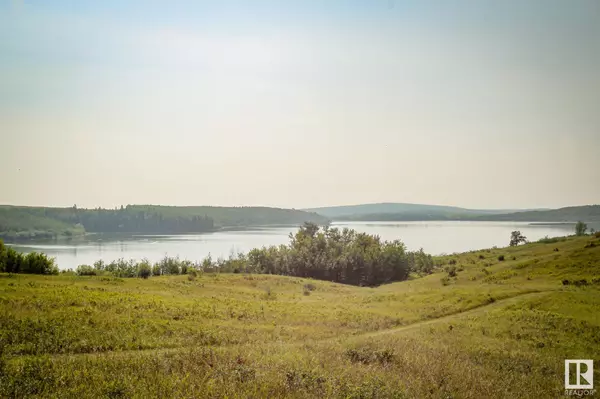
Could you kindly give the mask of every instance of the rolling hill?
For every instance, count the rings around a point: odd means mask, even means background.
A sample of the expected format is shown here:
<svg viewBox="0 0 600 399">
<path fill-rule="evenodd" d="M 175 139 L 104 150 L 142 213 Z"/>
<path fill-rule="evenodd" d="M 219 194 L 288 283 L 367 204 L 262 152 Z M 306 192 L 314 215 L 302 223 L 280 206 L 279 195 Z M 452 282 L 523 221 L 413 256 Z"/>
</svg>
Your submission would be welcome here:
<svg viewBox="0 0 600 399">
<path fill-rule="evenodd" d="M 575 206 L 556 209 L 516 210 L 491 210 L 471 209 L 448 206 L 397 203 L 382 203 L 380 204 L 365 204 L 349 206 L 341 206 L 306 209 L 306 211 L 316 212 L 333 220 L 356 221 L 437 221 L 449 220 L 482 221 L 510 221 L 533 222 L 550 222 L 554 223 L 565 222 L 575 222 L 580 220 L 586 222 L 600 222 L 600 205 Z"/>
<path fill-rule="evenodd" d="M 109 275 L 79 276 L 67 273 L 56 276 L 0 274 L 0 339 L 0 397 L 51 397 L 290 398 L 554 398 L 564 396 L 564 359 L 593 359 L 600 351 L 600 237 L 569 237 L 548 243 L 532 243 L 516 247 L 488 249 L 434 258 L 438 266 L 432 274 L 374 288 L 359 287 L 295 277 L 259 274 L 206 273 L 142 278 L 119 278 Z M 600 380 L 600 372 L 596 366 L 593 380 Z"/>
</svg>

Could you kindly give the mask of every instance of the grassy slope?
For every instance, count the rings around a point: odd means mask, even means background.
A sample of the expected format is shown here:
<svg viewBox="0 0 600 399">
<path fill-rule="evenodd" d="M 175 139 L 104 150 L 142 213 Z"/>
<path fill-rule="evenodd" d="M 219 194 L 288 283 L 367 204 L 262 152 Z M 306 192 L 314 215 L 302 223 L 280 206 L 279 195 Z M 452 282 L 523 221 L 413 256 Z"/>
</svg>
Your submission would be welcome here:
<svg viewBox="0 0 600 399">
<path fill-rule="evenodd" d="M 0 394 L 80 396 L 191 397 L 426 397 L 443 398 L 520 397 L 555 397 L 563 395 L 563 359 L 593 358 L 600 353 L 600 284 L 579 287 L 562 285 L 562 281 L 600 278 L 600 240 L 585 236 L 551 244 L 530 244 L 516 248 L 487 250 L 439 258 L 442 263 L 456 258 L 459 275 L 444 286 L 440 280 L 447 274 L 442 271 L 426 277 L 371 289 L 311 281 L 317 288 L 308 296 L 302 294 L 305 280 L 278 276 L 204 275 L 191 282 L 184 276 L 152 278 L 148 280 L 84 277 L 0 276 L 0 323 L 5 375 L 0 383 Z M 585 248 L 591 240 L 597 246 Z M 506 262 L 497 261 L 504 254 Z M 595 378 L 600 381 L 597 367 Z"/>
</svg>

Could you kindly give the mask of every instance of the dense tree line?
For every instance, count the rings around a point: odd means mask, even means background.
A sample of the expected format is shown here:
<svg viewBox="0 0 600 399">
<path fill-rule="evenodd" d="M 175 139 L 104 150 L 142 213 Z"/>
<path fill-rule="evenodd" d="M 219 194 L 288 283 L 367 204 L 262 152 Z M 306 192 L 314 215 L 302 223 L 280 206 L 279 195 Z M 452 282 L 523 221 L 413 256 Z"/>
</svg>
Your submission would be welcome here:
<svg viewBox="0 0 600 399">
<path fill-rule="evenodd" d="M 0 206 L 0 238 L 11 240 L 38 238 L 55 238 L 61 236 L 72 236 L 81 235 L 86 232 L 99 233 L 136 233 L 159 234 L 194 233 L 213 231 L 218 228 L 265 225 L 279 225 L 299 224 L 308 221 L 324 224 L 328 223 L 328 219 L 317 214 L 290 209 L 259 207 L 186 207 L 139 205 L 130 205 L 113 209 L 83 209 L 75 206 L 68 208 L 53 208 Z"/>
<path fill-rule="evenodd" d="M 124 232 L 147 233 L 187 233 L 212 231 L 214 227 L 214 222 L 210 217 L 197 215 L 178 216 L 164 215 L 159 211 L 149 212 L 142 210 L 138 210 L 133 207 L 122 207 L 118 209 L 79 209 L 75 206 L 71 208 L 44 208 L 44 215 L 51 218 L 75 225 L 82 225 L 87 232 L 104 232 L 109 233 Z"/>
<path fill-rule="evenodd" d="M 11 273 L 45 274 L 58 274 L 58 269 L 53 259 L 47 257 L 45 254 L 33 252 L 26 255 L 17 251 L 10 247 L 4 245 L 3 241 L 0 239 L 0 272 Z"/>
</svg>

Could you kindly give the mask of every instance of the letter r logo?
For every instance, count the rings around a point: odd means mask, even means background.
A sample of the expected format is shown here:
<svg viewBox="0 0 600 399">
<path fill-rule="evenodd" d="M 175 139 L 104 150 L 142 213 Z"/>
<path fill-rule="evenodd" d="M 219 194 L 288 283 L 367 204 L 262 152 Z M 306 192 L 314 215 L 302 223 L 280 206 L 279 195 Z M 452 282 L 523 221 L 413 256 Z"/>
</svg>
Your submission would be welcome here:
<svg viewBox="0 0 600 399">
<path fill-rule="evenodd" d="M 593 389 L 593 360 L 565 360 L 565 389 Z M 571 380 L 570 376 L 575 376 L 574 380 Z M 575 383 L 571 385 L 571 381 L 575 381 Z"/>
</svg>

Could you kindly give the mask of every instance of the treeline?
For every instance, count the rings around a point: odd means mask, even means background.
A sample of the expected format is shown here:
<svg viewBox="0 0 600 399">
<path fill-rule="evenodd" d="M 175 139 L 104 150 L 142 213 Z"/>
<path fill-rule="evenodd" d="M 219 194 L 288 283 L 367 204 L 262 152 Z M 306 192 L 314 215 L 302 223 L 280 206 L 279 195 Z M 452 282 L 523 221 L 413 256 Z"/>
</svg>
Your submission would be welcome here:
<svg viewBox="0 0 600 399">
<path fill-rule="evenodd" d="M 75 272 L 79 275 L 100 275 L 108 273 L 118 277 L 148 277 L 152 276 L 206 272 L 275 274 L 317 279 L 361 286 L 375 286 L 386 283 L 405 280 L 411 271 L 422 274 L 432 273 L 434 266 L 432 257 L 421 250 L 414 252 L 407 251 L 405 245 L 399 241 L 381 241 L 379 237 L 357 232 L 353 230 L 322 227 L 306 222 L 294 235 L 290 234 L 290 243 L 286 245 L 266 247 L 254 249 L 248 253 L 232 254 L 226 259 L 213 260 L 210 256 L 197 263 L 166 257 L 153 265 L 147 260 L 137 261 L 120 259 L 107 264 L 101 261 L 96 262 L 93 266 L 82 265 Z"/>
<path fill-rule="evenodd" d="M 26 255 L 17 251 L 10 247 L 5 246 L 2 240 L 0 240 L 0 272 L 7 273 L 45 274 L 50 275 L 58 274 L 58 269 L 52 258 L 48 258 L 45 254 L 33 252 Z"/>
<path fill-rule="evenodd" d="M 574 222 L 580 220 L 588 222 L 600 222 L 600 205 L 587 205 L 549 210 L 523 211 L 508 213 L 491 213 L 491 211 L 465 210 L 463 211 L 450 209 L 448 210 L 441 209 L 401 211 L 394 212 L 360 213 L 337 216 L 333 219 L 340 221 L 513 221 L 536 222 Z"/>
<path fill-rule="evenodd" d="M 242 226 L 300 224 L 307 221 L 323 224 L 330 222 L 325 217 L 312 213 L 288 209 L 257 207 L 181 207 L 142 205 L 130 205 L 113 209 L 83 209 L 76 206 L 68 208 L 19 207 L 7 206 L 0 206 L 0 238 L 11 240 L 38 238 L 54 238 L 62 236 L 72 237 L 86 232 L 97 233 L 130 233 L 163 234 L 194 233 L 208 232 L 227 226 L 238 227 Z"/>
<path fill-rule="evenodd" d="M 233 254 L 228 258 L 214 260 L 209 256 L 199 263 L 167 257 L 152 265 L 147 259 L 140 262 L 121 259 L 108 263 L 99 261 L 92 265 L 80 265 L 75 272 L 79 275 L 103 275 L 108 274 L 118 277 L 140 277 L 147 278 L 151 276 L 196 273 L 198 272 L 251 273 L 274 274 L 318 279 L 360 286 L 374 286 L 407 279 L 410 272 L 425 274 L 431 273 L 434 267 L 432 256 L 422 251 L 408 252 L 401 241 L 381 241 L 379 237 L 346 229 L 320 227 L 312 223 L 306 223 L 294 234 L 290 234 L 290 243 L 286 245 L 266 247 L 254 249 L 247 253 Z M 3 251 L 11 254 L 1 259 L 11 259 L 1 271 L 17 273 L 32 273 L 55 274 L 53 261 L 40 254 L 21 255 L 12 249 L 3 247 Z M 16 256 L 20 257 L 20 261 L 12 261 Z"/>
<path fill-rule="evenodd" d="M 76 207 L 64 209 L 58 208 L 44 208 L 44 215 L 48 217 L 76 225 L 82 225 L 87 232 L 115 233 L 119 232 L 136 233 L 154 233 L 169 234 L 182 233 L 205 232 L 214 230 L 214 220 L 205 215 L 166 215 L 157 210 L 149 211 L 128 206 L 117 209 L 80 209 Z"/>
</svg>

